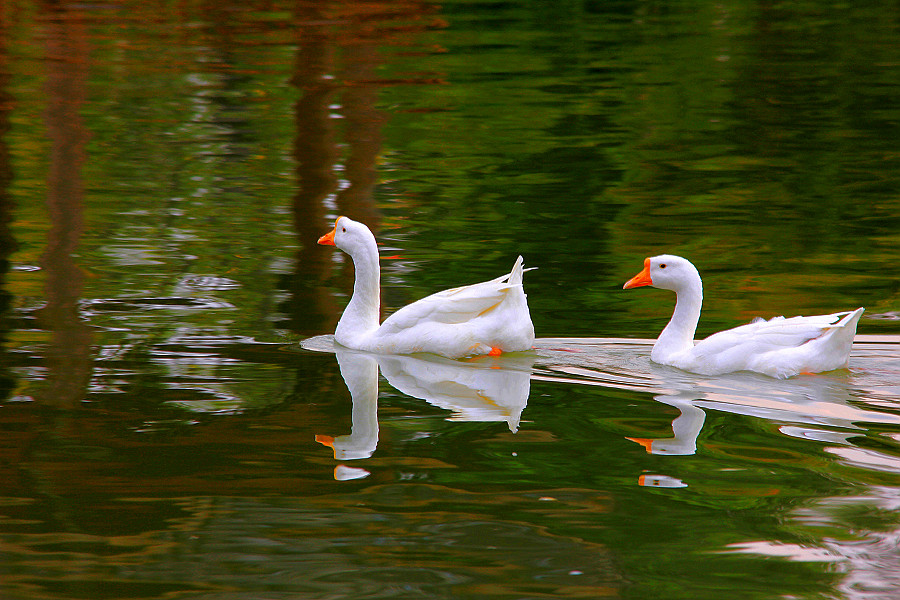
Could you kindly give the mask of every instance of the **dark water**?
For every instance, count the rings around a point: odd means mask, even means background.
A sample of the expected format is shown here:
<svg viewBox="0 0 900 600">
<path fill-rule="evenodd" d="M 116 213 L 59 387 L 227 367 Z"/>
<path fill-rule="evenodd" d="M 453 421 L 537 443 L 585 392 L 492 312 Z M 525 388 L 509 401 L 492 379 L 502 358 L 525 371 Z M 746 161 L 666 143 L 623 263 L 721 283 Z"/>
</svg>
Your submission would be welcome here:
<svg viewBox="0 0 900 600">
<path fill-rule="evenodd" d="M 251 2 L 1 3 L 0 8 L 0 597 L 5 599 L 546 598 L 893 598 L 900 594 L 900 233 L 900 10 L 896 3 L 462 2 Z M 383 245 L 383 300 L 387 312 L 435 290 L 498 276 L 522 253 L 531 267 L 525 283 L 539 340 L 534 354 L 464 362 L 337 353 L 321 335 L 331 333 L 350 292 L 353 268 L 338 252 L 314 244 L 339 213 L 367 222 Z M 670 314 L 672 297 L 658 290 L 620 290 L 648 254 L 684 254 L 698 265 L 707 291 L 700 336 L 760 316 L 819 313 L 866 306 L 849 370 L 779 382 L 759 376 L 695 377 L 648 362 L 649 345 Z"/>
</svg>

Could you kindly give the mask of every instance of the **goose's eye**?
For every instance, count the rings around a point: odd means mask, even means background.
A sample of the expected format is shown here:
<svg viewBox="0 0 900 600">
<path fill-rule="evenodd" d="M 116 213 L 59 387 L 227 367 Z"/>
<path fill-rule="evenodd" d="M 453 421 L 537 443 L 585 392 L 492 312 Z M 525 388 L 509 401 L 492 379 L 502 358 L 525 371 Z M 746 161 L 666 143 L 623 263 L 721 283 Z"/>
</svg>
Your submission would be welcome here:
<svg viewBox="0 0 900 600">
<path fill-rule="evenodd" d="M 346 232 L 346 228 L 344 227 L 342 227 L 342 232 Z"/>
<path fill-rule="evenodd" d="M 660 268 L 663 269 L 667 268 L 666 267 L 666 264 L 662 263 L 664 264 L 660 264 Z"/>
</svg>

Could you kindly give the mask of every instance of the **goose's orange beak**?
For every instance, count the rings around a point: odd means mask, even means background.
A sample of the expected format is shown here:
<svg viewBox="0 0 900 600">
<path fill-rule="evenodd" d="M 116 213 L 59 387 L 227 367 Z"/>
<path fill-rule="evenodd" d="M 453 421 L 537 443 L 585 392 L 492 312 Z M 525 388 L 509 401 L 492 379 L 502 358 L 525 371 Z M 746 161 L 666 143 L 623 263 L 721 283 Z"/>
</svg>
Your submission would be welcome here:
<svg viewBox="0 0 900 600">
<path fill-rule="evenodd" d="M 647 453 L 652 453 L 652 445 L 653 439 L 641 438 L 636 438 L 626 437 L 625 439 L 635 442 L 644 447 Z"/>
<path fill-rule="evenodd" d="M 651 285 L 653 284 L 650 273 L 650 258 L 646 258 L 644 262 L 644 266 L 643 270 L 628 281 L 623 285 L 623 289 L 630 289 L 636 287 Z"/>
<path fill-rule="evenodd" d="M 315 435 L 315 441 L 328 447 L 333 448 L 334 446 L 334 439 L 332 436 L 322 435 Z"/>
<path fill-rule="evenodd" d="M 334 227 L 332 231 L 322 236 L 318 240 L 318 244 L 323 245 L 328 245 L 335 246 L 334 237 L 337 229 L 338 223 L 341 217 L 338 217 L 335 223 Z"/>
</svg>

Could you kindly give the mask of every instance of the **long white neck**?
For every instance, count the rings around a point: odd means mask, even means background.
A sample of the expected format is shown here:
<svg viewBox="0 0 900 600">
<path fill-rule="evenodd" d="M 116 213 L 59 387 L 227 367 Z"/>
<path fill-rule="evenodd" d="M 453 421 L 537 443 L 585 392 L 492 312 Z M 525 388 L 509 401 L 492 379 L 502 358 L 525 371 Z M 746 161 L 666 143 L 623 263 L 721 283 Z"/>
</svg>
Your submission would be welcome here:
<svg viewBox="0 0 900 600">
<path fill-rule="evenodd" d="M 373 238 L 360 245 L 351 255 L 354 264 L 355 276 L 353 294 L 338 323 L 335 332 L 335 340 L 348 347 L 358 347 L 361 336 L 370 333 L 379 327 L 380 305 L 380 267 L 377 246 Z"/>
<path fill-rule="evenodd" d="M 651 353 L 651 358 L 659 363 L 666 358 L 694 347 L 694 338 L 701 311 L 703 293 L 701 280 L 698 276 L 686 281 L 676 291 L 676 305 L 673 316 L 658 338 Z"/>
</svg>

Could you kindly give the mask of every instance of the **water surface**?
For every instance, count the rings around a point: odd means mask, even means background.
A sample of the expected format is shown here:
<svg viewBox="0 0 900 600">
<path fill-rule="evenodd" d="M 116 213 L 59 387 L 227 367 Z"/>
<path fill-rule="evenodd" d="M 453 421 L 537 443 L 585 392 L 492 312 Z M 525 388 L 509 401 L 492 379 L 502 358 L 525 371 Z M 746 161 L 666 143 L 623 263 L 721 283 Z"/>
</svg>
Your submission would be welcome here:
<svg viewBox="0 0 900 600">
<path fill-rule="evenodd" d="M 900 305 L 898 299 L 900 28 L 894 4 L 610 3 L 451 2 L 4 3 L 0 19 L 0 594 L 4 599 L 161 598 L 891 598 L 897 596 L 900 489 Z M 340 252 L 314 244 L 340 213 L 368 223 L 382 244 L 384 313 L 433 291 L 498 276 L 522 253 L 538 342 L 532 354 L 457 362 L 428 357 L 379 357 L 333 349 L 329 337 L 352 288 L 352 266 Z M 649 362 L 649 343 L 669 317 L 673 298 L 663 290 L 621 290 L 649 254 L 687 255 L 703 274 L 706 294 L 700 336 L 750 319 L 866 307 L 849 370 L 778 381 L 750 374 L 699 378 Z"/>
</svg>

